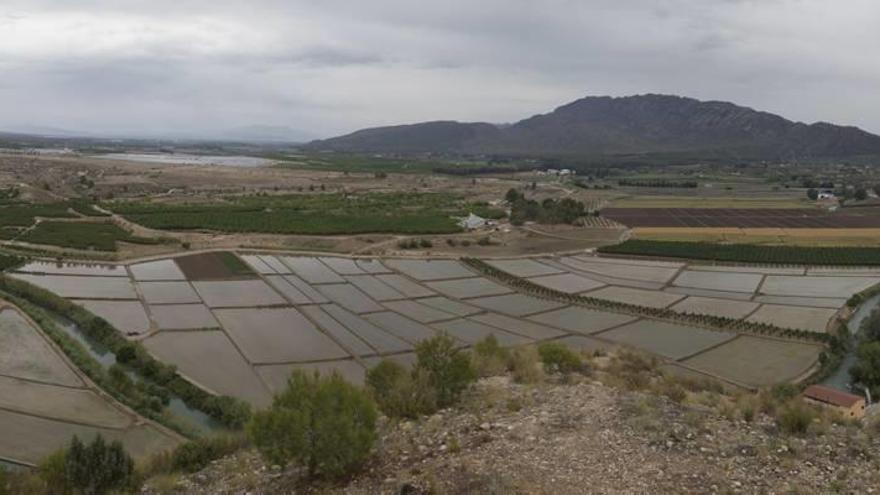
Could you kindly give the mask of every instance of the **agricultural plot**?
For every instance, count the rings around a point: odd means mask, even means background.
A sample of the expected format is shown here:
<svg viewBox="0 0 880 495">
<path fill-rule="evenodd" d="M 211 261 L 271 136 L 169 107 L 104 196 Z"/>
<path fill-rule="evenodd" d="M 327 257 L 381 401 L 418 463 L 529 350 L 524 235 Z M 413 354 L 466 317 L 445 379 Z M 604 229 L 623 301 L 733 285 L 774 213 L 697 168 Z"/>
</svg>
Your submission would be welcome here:
<svg viewBox="0 0 880 495">
<path fill-rule="evenodd" d="M 398 259 L 389 259 L 384 262 L 389 267 L 414 279 L 420 281 L 428 281 L 459 278 L 473 277 L 474 274 L 459 262 L 451 260 L 420 260 Z"/>
<path fill-rule="evenodd" d="M 440 296 L 433 297 L 423 298 L 418 300 L 419 303 L 444 312 L 457 316 L 468 316 L 482 312 L 483 312 L 483 309 L 467 304 Z"/>
<path fill-rule="evenodd" d="M 375 276 L 377 279 L 393 288 L 399 292 L 413 298 L 431 296 L 436 295 L 436 292 L 422 285 L 416 283 L 398 274 L 384 274 Z"/>
<path fill-rule="evenodd" d="M 811 297 L 846 298 L 854 294 L 877 284 L 880 280 L 875 277 L 848 277 L 816 276 L 807 278 L 787 276 L 768 276 L 761 289 L 762 293 L 767 295 Z"/>
<path fill-rule="evenodd" d="M 270 285 L 286 299 L 293 304 L 306 304 L 316 302 L 325 302 L 328 300 L 321 294 L 305 284 L 300 285 L 307 288 L 302 290 L 288 280 L 290 276 L 274 275 L 270 275 L 265 277 Z M 312 297 L 306 294 L 306 289 Z"/>
<path fill-rule="evenodd" d="M 62 262 L 32 261 L 16 269 L 16 271 L 30 273 L 38 273 L 54 275 L 71 275 L 121 277 L 129 277 L 124 266 L 104 264 L 76 263 Z"/>
<path fill-rule="evenodd" d="M 767 323 L 786 328 L 809 330 L 816 332 L 825 332 L 829 321 L 836 313 L 836 309 L 785 306 L 768 304 L 763 306 L 746 319 L 747 321 Z"/>
<path fill-rule="evenodd" d="M 184 274 L 172 259 L 161 260 L 135 264 L 128 266 L 135 280 L 140 281 L 182 281 L 187 279 Z"/>
<path fill-rule="evenodd" d="M 209 309 L 202 304 L 175 304 L 173 305 L 163 305 L 151 306 L 150 310 L 152 318 L 160 330 L 187 330 L 219 328 L 219 324 Z"/>
<path fill-rule="evenodd" d="M 748 301 L 736 301 L 728 299 L 719 299 L 695 296 L 690 296 L 670 308 L 681 313 L 701 314 L 731 318 L 740 319 L 745 317 L 755 311 L 761 305 L 757 303 Z"/>
<path fill-rule="evenodd" d="M 347 352 L 320 331 L 307 319 L 294 308 L 264 308 L 262 309 L 221 309 L 214 312 L 219 322 L 248 360 L 254 364 L 281 363 L 338 359 L 350 357 Z"/>
<path fill-rule="evenodd" d="M 189 283 L 185 281 L 171 281 L 169 282 L 136 282 L 137 289 L 148 304 L 176 304 L 201 303 L 200 297 Z"/>
<path fill-rule="evenodd" d="M 811 344 L 762 338 L 750 336 L 739 336 L 731 341 L 683 361 L 686 365 L 754 387 L 760 387 L 792 380 L 806 372 L 816 361 L 823 348 Z"/>
<path fill-rule="evenodd" d="M 407 297 L 374 276 L 366 275 L 362 276 L 350 276 L 346 277 L 347 281 L 368 295 L 373 299 L 377 301 L 384 301 L 404 299 Z"/>
<path fill-rule="evenodd" d="M 694 270 L 713 272 L 753 273 L 764 275 L 790 275 L 801 276 L 806 274 L 807 270 L 805 267 L 801 267 L 783 266 L 779 267 L 775 266 L 763 266 L 741 265 L 732 266 L 722 265 L 714 265 L 702 264 L 700 265 L 692 265 L 690 268 Z"/>
<path fill-rule="evenodd" d="M 568 307 L 562 309 L 529 317 L 531 321 L 548 325 L 560 329 L 579 334 L 591 334 L 600 332 L 610 328 L 634 321 L 636 318 L 630 316 L 596 311 L 580 307 Z"/>
<path fill-rule="evenodd" d="M 378 274 L 391 273 L 391 270 L 384 266 L 379 260 L 369 259 L 356 259 L 356 265 L 362 270 L 366 273 L 373 274 Z"/>
<path fill-rule="evenodd" d="M 61 357 L 36 329 L 17 311 L 10 309 L 3 309 L 0 313 L 0 374 L 45 383 L 73 387 L 83 387 L 83 382 Z"/>
<path fill-rule="evenodd" d="M 602 210 L 602 216 L 631 227 L 729 227 L 752 228 L 785 228 L 789 229 L 808 228 L 873 228 L 880 227 L 880 219 L 875 215 L 865 215 L 846 213 L 826 213 L 822 211 L 796 208 L 788 209 L 766 209 L 750 208 L 746 209 L 724 208 L 606 208 Z"/>
<path fill-rule="evenodd" d="M 665 292 L 691 296 L 730 300 L 735 301 L 749 301 L 754 297 L 752 293 L 740 292 L 729 292 L 712 290 L 681 287 L 669 287 L 662 290 Z"/>
<path fill-rule="evenodd" d="M 421 301 L 406 300 L 402 301 L 385 302 L 384 307 L 422 323 L 431 323 L 451 319 L 458 315 L 420 303 Z"/>
<path fill-rule="evenodd" d="M 455 338 L 467 344 L 475 344 L 493 334 L 501 345 L 509 346 L 525 344 L 531 341 L 530 339 L 517 335 L 474 321 L 466 319 L 458 319 L 441 323 L 440 322 L 437 326 Z"/>
<path fill-rule="evenodd" d="M 55 293 L 66 298 L 89 299 L 138 299 L 132 284 L 128 278 L 114 277 L 69 276 L 59 275 L 43 275 L 16 273 L 11 276 Z"/>
<path fill-rule="evenodd" d="M 187 279 L 192 281 L 221 280 L 248 278 L 254 278 L 255 274 L 245 263 L 234 254 L 229 252 L 212 252 L 180 257 L 173 259 Z"/>
<path fill-rule="evenodd" d="M 375 349 L 371 347 L 363 340 L 327 313 L 320 306 L 315 305 L 311 306 L 303 306 L 299 308 L 303 313 L 320 327 L 346 350 L 353 355 L 360 356 L 375 354 Z"/>
<path fill-rule="evenodd" d="M 557 274 L 563 271 L 557 268 L 552 267 L 531 259 L 512 259 L 508 260 L 486 260 L 488 264 L 498 269 L 519 277 L 526 278 L 536 276 Z"/>
<path fill-rule="evenodd" d="M 197 331 L 195 332 L 161 332 L 144 340 L 143 344 L 154 356 L 164 362 L 174 364 L 183 375 L 196 384 L 208 390 L 216 393 L 238 397 L 249 402 L 257 407 L 267 407 L 271 401 L 271 395 L 252 368 L 239 353 L 226 335 L 221 331 Z"/>
<path fill-rule="evenodd" d="M 328 267 L 315 258 L 299 257 L 290 257 L 286 256 L 281 258 L 284 263 L 298 276 L 310 284 L 335 283 L 340 283 L 345 282 L 343 278 Z"/>
<path fill-rule="evenodd" d="M 604 284 L 591 279 L 570 273 L 564 273 L 564 274 L 535 277 L 528 280 L 534 283 L 550 289 L 571 294 L 592 290 L 603 286 Z"/>
<path fill-rule="evenodd" d="M 348 381 L 357 385 L 363 385 L 365 378 L 365 368 L 353 360 L 341 360 L 327 362 L 298 364 L 276 365 L 265 365 L 257 366 L 257 372 L 267 384 L 273 393 L 279 393 L 283 391 L 292 372 L 296 370 L 302 370 L 308 372 L 316 372 L 322 375 L 327 375 L 334 372 L 338 373 Z"/>
<path fill-rule="evenodd" d="M 485 297 L 469 300 L 470 303 L 483 308 L 500 313 L 513 316 L 525 316 L 531 314 L 548 311 L 562 307 L 565 304 L 549 300 L 529 296 L 517 293 L 504 295 Z"/>
<path fill-rule="evenodd" d="M 343 308 L 333 305 L 329 305 L 324 308 L 326 312 L 341 324 L 367 343 L 379 353 L 390 353 L 411 350 L 413 346 L 405 341 L 398 338 L 363 318 L 347 311 Z"/>
<path fill-rule="evenodd" d="M 728 292 L 735 292 L 752 293 L 756 291 L 763 278 L 761 274 L 747 273 L 707 272 L 699 271 L 685 270 L 674 280 L 673 284 L 680 287 L 692 288 Z"/>
<path fill-rule="evenodd" d="M 616 278 L 630 279 L 664 284 L 670 281 L 677 273 L 683 264 L 667 263 L 662 266 L 626 263 L 622 261 L 617 263 L 611 262 L 601 258 L 576 257 L 560 258 L 560 263 L 580 271 Z"/>
<path fill-rule="evenodd" d="M 367 273 L 358 266 L 355 260 L 349 258 L 333 257 L 321 257 L 319 260 L 339 275 L 359 275 Z"/>
<path fill-rule="evenodd" d="M 15 309 L 5 309 L 0 312 L 0 458 L 26 464 L 34 465 L 69 442 L 74 434 L 87 441 L 99 433 L 109 440 L 120 440 L 136 459 L 172 448 L 178 443 L 178 439 L 125 409 L 88 386 L 67 361 L 35 326 Z"/>
<path fill-rule="evenodd" d="M 584 295 L 600 299 L 656 308 L 665 308 L 684 298 L 685 296 L 667 293 L 660 291 L 654 291 L 624 287 L 606 287 L 586 293 Z"/>
<path fill-rule="evenodd" d="M 637 348 L 675 360 L 681 359 L 734 338 L 734 334 L 712 331 L 699 328 L 647 320 L 643 320 L 600 333 L 599 337 Z"/>
<path fill-rule="evenodd" d="M 264 275 L 275 274 L 275 270 L 264 261 L 259 256 L 250 254 L 244 254 L 240 255 L 241 259 L 255 272 Z"/>
<path fill-rule="evenodd" d="M 559 342 L 573 349 L 586 353 L 591 354 L 599 352 L 610 352 L 620 347 L 606 341 L 603 341 L 586 336 L 574 335 L 556 340 Z"/>
<path fill-rule="evenodd" d="M 116 301 L 94 300 L 72 300 L 76 303 L 79 304 L 93 314 L 102 318 L 126 335 L 139 335 L 145 333 L 150 330 L 150 321 L 144 308 L 140 301 Z"/>
<path fill-rule="evenodd" d="M 363 313 L 379 311 L 383 309 L 379 304 L 362 292 L 356 286 L 349 284 L 330 284 L 317 286 L 318 290 L 330 300 L 351 311 L 358 313 Z"/>
<path fill-rule="evenodd" d="M 507 316 L 495 313 L 486 313 L 472 316 L 471 320 L 531 339 L 537 341 L 550 339 L 565 335 L 563 331 L 521 319 Z"/>
<path fill-rule="evenodd" d="M 432 289 L 449 296 L 460 299 L 464 299 L 485 296 L 489 296 L 510 293 L 510 289 L 483 277 L 470 278 L 432 282 L 427 282 L 426 285 Z"/>
<path fill-rule="evenodd" d="M 282 305 L 286 303 L 282 297 L 263 281 L 259 280 L 239 280 L 237 281 L 203 281 L 193 282 L 193 286 L 207 306 L 212 308 L 231 307 L 252 307 Z"/>
<path fill-rule="evenodd" d="M 761 303 L 780 305 L 826 308 L 836 309 L 845 306 L 847 299 L 827 298 L 795 297 L 793 296 L 759 296 L 754 297 L 754 301 Z"/>
<path fill-rule="evenodd" d="M 271 268 L 275 273 L 282 274 L 288 274 L 292 273 L 291 269 L 286 265 L 278 258 L 274 256 L 268 255 L 260 255 L 259 257 L 261 261 Z"/>
<path fill-rule="evenodd" d="M 437 334 L 434 330 L 427 326 L 393 312 L 388 311 L 367 315 L 365 318 L 371 322 L 403 340 L 416 345 L 420 341 L 433 337 Z"/>
</svg>

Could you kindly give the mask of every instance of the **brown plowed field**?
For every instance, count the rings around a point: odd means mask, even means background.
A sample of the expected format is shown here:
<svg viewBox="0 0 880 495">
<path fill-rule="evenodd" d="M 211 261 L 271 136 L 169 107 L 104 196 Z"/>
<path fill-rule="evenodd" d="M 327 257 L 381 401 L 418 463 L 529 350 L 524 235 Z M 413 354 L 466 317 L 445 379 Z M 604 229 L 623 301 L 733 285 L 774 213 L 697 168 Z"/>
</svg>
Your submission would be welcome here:
<svg viewBox="0 0 880 495">
<path fill-rule="evenodd" d="M 607 208 L 602 211 L 602 216 L 631 227 L 675 227 L 696 228 L 719 227 L 760 228 L 785 228 L 789 229 L 806 228 L 880 228 L 880 211 L 876 209 L 866 209 L 850 212 L 828 213 L 820 210 L 800 209 L 739 209 L 717 208 Z"/>
</svg>

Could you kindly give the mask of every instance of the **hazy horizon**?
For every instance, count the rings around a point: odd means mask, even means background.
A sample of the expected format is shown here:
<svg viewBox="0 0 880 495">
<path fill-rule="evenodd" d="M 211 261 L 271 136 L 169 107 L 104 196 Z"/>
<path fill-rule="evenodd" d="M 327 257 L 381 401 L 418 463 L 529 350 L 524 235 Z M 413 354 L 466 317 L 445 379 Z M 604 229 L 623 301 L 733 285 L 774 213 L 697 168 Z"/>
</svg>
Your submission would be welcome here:
<svg viewBox="0 0 880 495">
<path fill-rule="evenodd" d="M 880 17 L 880 3 L 856 0 L 842 6 L 816 0 L 671 0 L 658 7 L 657 2 L 565 1 L 488 0 L 477 5 L 459 0 L 415 4 L 401 0 L 362 2 L 300 0 L 208 1 L 8 0 L 0 7 L 0 107 L 0 131 L 52 128 L 94 135 L 217 137 L 253 126 L 288 127 L 305 139 L 333 136 L 366 127 L 434 120 L 513 122 L 589 95 L 675 94 L 706 100 L 728 101 L 808 123 L 824 121 L 880 133 L 880 69 L 869 47 L 880 45 L 880 33 L 874 26 Z"/>
</svg>

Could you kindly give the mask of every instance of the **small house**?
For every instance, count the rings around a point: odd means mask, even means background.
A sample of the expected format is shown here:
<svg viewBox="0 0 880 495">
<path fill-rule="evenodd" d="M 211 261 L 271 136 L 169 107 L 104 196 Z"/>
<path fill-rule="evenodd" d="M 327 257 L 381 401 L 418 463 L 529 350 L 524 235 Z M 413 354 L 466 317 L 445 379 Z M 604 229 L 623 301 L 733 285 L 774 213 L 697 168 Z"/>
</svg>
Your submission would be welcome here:
<svg viewBox="0 0 880 495">
<path fill-rule="evenodd" d="M 483 218 L 476 215 L 470 212 L 469 216 L 462 218 L 458 223 L 459 226 L 464 229 L 469 231 L 483 228 L 487 225 L 487 221 Z"/>
<path fill-rule="evenodd" d="M 826 407 L 837 411 L 847 418 L 859 419 L 864 418 L 866 403 L 863 397 L 820 385 L 811 385 L 804 390 L 803 396 L 806 401 Z"/>
</svg>

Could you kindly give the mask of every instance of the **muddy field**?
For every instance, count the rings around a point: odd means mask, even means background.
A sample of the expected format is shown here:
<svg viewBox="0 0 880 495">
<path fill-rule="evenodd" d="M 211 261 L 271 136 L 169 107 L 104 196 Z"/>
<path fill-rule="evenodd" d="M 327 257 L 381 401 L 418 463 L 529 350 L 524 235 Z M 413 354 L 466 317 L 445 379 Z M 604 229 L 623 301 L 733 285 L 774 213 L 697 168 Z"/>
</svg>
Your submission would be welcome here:
<svg viewBox="0 0 880 495">
<path fill-rule="evenodd" d="M 725 227 L 754 228 L 818 229 L 880 228 L 880 215 L 876 209 L 829 213 L 820 210 L 808 209 L 759 209 L 709 208 L 607 208 L 602 210 L 602 216 L 631 227 L 683 227 L 702 228 Z"/>
</svg>

